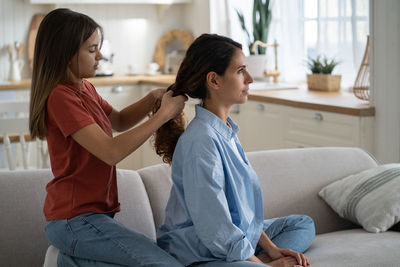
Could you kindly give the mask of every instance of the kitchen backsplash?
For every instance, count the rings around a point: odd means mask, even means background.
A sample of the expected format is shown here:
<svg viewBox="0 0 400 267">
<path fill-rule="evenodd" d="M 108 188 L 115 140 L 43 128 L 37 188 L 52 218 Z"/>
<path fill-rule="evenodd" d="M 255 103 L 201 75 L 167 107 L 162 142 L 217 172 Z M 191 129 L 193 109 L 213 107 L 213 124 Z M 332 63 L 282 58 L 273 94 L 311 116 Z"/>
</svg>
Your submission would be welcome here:
<svg viewBox="0 0 400 267">
<path fill-rule="evenodd" d="M 105 39 L 109 40 L 113 51 L 115 55 L 113 59 L 113 72 L 118 75 L 128 73 L 128 66 L 131 65 L 131 70 L 136 73 L 144 73 L 146 70 L 146 65 L 153 60 L 153 56 L 156 44 L 159 38 L 167 31 L 173 29 L 185 29 L 190 31 L 195 35 L 209 31 L 209 24 L 205 23 L 201 26 L 192 22 L 191 18 L 194 16 L 208 17 L 207 10 L 203 10 L 204 15 L 195 11 L 197 2 L 205 0 L 194 0 L 192 4 L 176 4 L 169 7 L 160 17 L 156 5 L 116 4 L 105 4 L 101 5 L 93 4 L 59 5 L 56 7 L 66 7 L 76 11 L 84 13 L 90 16 L 98 22 L 104 29 Z M 51 10 L 54 6 L 50 5 L 34 5 L 25 0 L 0 0 L 0 80 L 7 80 L 9 76 L 10 61 L 7 46 L 17 41 L 27 44 L 29 30 L 32 16 L 37 13 L 46 13 Z M 22 57 L 25 63 L 22 72 L 22 78 L 29 78 L 30 72 L 27 60 L 27 53 L 26 50 Z"/>
</svg>

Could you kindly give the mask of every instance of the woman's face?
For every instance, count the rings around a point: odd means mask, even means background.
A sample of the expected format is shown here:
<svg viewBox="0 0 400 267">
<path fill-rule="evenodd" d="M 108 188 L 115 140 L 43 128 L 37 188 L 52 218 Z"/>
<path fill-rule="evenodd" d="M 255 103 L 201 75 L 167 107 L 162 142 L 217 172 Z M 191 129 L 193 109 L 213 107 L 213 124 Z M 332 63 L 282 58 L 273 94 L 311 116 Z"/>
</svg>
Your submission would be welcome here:
<svg viewBox="0 0 400 267">
<path fill-rule="evenodd" d="M 95 30 L 91 36 L 82 44 L 78 52 L 74 55 L 69 64 L 69 68 L 72 74 L 72 78 L 73 82 L 81 82 L 81 78 L 87 78 L 95 76 L 96 69 L 98 68 L 99 60 L 101 60 L 102 56 L 99 50 L 100 39 L 98 30 Z"/>
<path fill-rule="evenodd" d="M 216 91 L 216 95 L 225 105 L 241 104 L 246 102 L 249 94 L 249 84 L 254 81 L 252 77 L 247 70 L 247 60 L 243 53 L 241 49 L 237 49 L 234 53 L 230 63 L 223 76 L 218 76 L 219 84 L 219 90 Z"/>
</svg>

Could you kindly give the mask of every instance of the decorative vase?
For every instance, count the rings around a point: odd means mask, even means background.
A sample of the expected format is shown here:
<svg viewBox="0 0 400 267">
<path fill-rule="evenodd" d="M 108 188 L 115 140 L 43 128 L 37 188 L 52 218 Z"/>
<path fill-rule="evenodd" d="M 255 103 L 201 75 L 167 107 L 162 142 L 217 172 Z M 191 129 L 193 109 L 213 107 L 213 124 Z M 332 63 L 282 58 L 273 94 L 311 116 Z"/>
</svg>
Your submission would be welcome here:
<svg viewBox="0 0 400 267">
<path fill-rule="evenodd" d="M 266 69 L 267 59 L 266 55 L 249 55 L 247 58 L 248 65 L 247 69 L 251 76 L 256 80 L 261 80 L 265 78 L 264 73 Z"/>
</svg>

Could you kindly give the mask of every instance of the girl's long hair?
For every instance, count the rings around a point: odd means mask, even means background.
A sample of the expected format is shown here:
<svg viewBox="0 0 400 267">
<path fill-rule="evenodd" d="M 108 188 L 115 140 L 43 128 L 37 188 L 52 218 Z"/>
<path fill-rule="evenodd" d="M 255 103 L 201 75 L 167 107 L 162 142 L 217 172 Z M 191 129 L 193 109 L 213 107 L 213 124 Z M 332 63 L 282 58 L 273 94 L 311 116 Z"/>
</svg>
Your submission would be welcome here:
<svg viewBox="0 0 400 267">
<path fill-rule="evenodd" d="M 47 136 L 46 115 L 46 105 L 48 97 L 53 89 L 58 83 L 68 81 L 67 69 L 68 65 L 83 43 L 98 29 L 101 34 L 101 42 L 102 44 L 103 33 L 102 28 L 92 19 L 86 15 L 63 8 L 59 8 L 52 11 L 45 16 L 39 27 L 35 43 L 31 89 L 30 103 L 29 122 L 30 131 L 32 138 L 37 138 L 43 139 Z"/>
<path fill-rule="evenodd" d="M 222 76 L 225 72 L 231 60 L 236 49 L 242 49 L 242 45 L 229 38 L 214 34 L 203 34 L 194 41 L 188 49 L 178 71 L 175 83 L 170 86 L 167 90 L 173 90 L 173 96 L 182 95 L 186 95 L 191 98 L 200 99 L 204 101 L 208 96 L 207 92 L 206 77 L 209 72 L 214 72 Z M 177 117 L 169 121 L 157 130 L 154 136 L 154 146 L 157 154 L 162 157 L 165 163 L 171 164 L 174 151 L 179 138 L 185 130 L 185 120 L 183 112 Z M 160 108 L 160 101 L 154 106 L 153 115 Z"/>
</svg>

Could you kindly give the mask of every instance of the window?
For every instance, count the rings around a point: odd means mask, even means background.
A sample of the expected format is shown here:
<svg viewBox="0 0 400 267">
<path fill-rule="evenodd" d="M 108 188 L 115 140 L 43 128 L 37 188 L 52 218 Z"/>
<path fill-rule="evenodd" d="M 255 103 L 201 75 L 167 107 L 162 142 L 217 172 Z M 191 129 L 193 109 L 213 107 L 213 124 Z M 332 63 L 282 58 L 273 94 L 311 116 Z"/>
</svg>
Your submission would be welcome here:
<svg viewBox="0 0 400 267">
<path fill-rule="evenodd" d="M 304 81 L 307 73 L 307 58 L 323 55 L 340 61 L 333 74 L 342 74 L 342 87 L 347 88 L 353 86 L 364 53 L 367 36 L 369 32 L 369 0 L 276 0 L 271 2 L 273 16 L 270 28 L 268 43 L 273 43 L 276 39 L 279 45 L 278 52 L 278 63 L 281 74 L 280 81 L 299 83 Z M 229 0 L 230 28 L 231 37 L 244 45 L 244 52 L 248 55 L 247 43 L 237 17 L 235 9 L 243 11 L 248 27 L 251 33 L 252 1 Z M 272 48 L 267 51 L 268 62 L 267 68 L 273 68 L 273 59 Z"/>
</svg>

